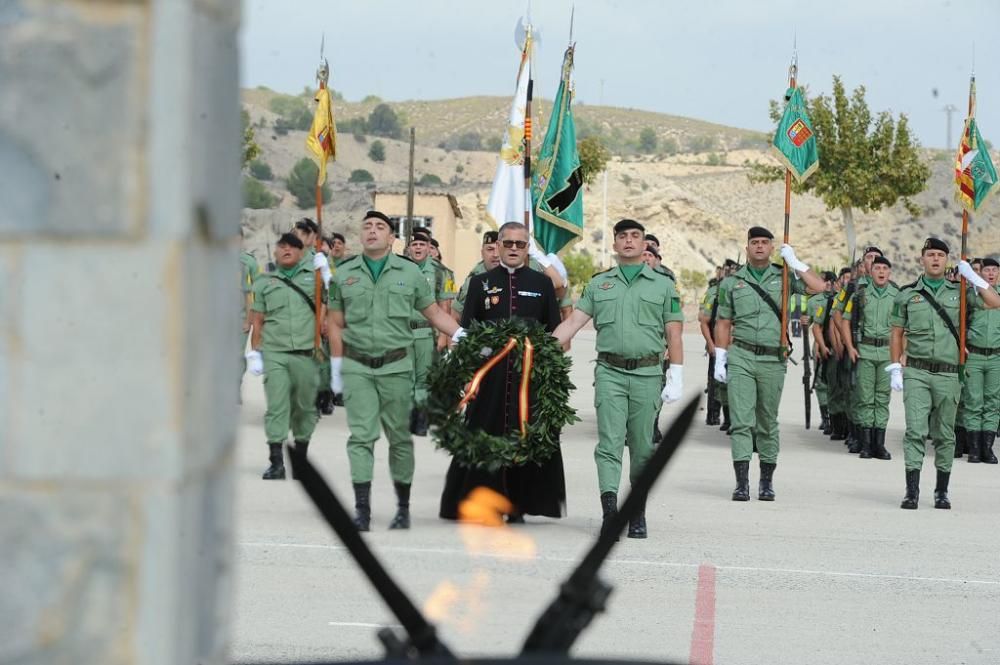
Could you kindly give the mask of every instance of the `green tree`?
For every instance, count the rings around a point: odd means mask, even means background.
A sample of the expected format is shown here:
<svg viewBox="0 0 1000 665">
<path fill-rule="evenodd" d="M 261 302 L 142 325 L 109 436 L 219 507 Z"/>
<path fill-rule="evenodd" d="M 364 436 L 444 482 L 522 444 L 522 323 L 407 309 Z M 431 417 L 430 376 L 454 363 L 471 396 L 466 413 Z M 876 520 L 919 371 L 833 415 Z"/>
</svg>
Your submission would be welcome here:
<svg viewBox="0 0 1000 665">
<path fill-rule="evenodd" d="M 319 171 L 315 162 L 308 158 L 302 158 L 294 166 L 287 179 L 287 187 L 289 191 L 296 199 L 296 203 L 300 209 L 308 209 L 316 207 L 316 187 Z M 331 194 L 329 184 L 324 184 L 322 188 L 323 201 L 329 201 Z"/>
<path fill-rule="evenodd" d="M 598 267 L 595 263 L 593 259 L 588 253 L 580 251 L 574 251 L 563 256 L 562 260 L 566 269 L 571 286 L 577 291 L 587 284 L 593 275 L 598 271 Z"/>
<path fill-rule="evenodd" d="M 362 169 L 356 169 L 351 172 L 347 182 L 354 183 L 365 183 L 374 182 L 374 177 L 369 171 Z"/>
<path fill-rule="evenodd" d="M 253 209 L 262 209 L 273 208 L 279 200 L 278 197 L 270 193 L 263 183 L 252 177 L 244 176 L 242 189 L 244 206 Z"/>
<path fill-rule="evenodd" d="M 402 138 L 402 130 L 398 116 L 388 104 L 382 103 L 376 106 L 368 117 L 367 124 L 368 133 L 375 135 L 396 139 Z"/>
<path fill-rule="evenodd" d="M 919 144 L 910 132 L 906 115 L 901 113 L 897 119 L 888 111 L 882 111 L 874 119 L 866 101 L 864 86 L 857 86 L 849 98 L 840 77 L 834 76 L 832 97 L 822 95 L 806 102 L 816 137 L 821 167 L 802 184 L 793 183 L 793 192 L 811 192 L 823 200 L 829 210 L 840 209 L 843 218 L 849 254 L 853 254 L 856 246 L 856 232 L 853 217 L 855 208 L 869 214 L 901 202 L 913 217 L 919 216 L 920 208 L 909 198 L 923 191 L 930 176 L 930 169 L 919 154 Z M 783 167 L 756 164 L 750 166 L 749 179 L 756 183 L 783 180 L 786 174 Z M 782 110 L 777 101 L 771 100 L 770 115 L 775 124 L 780 120 Z"/>
<path fill-rule="evenodd" d="M 270 166 L 265 162 L 259 159 L 256 159 L 249 163 L 249 169 L 251 176 L 261 181 L 269 181 L 273 180 L 273 172 Z"/>
<path fill-rule="evenodd" d="M 480 134 L 476 132 L 465 132 L 458 138 L 457 149 L 468 151 L 478 151 L 482 149 L 482 142 Z"/>
<path fill-rule="evenodd" d="M 255 135 L 253 127 L 251 126 L 249 112 L 245 109 L 241 109 L 241 120 L 243 133 L 242 148 L 242 169 L 246 169 L 251 162 L 259 155 L 260 149 L 255 140 Z"/>
<path fill-rule="evenodd" d="M 580 160 L 582 178 L 585 184 L 590 185 L 599 173 L 605 169 L 607 162 L 610 158 L 610 153 L 600 138 L 594 134 L 578 142 L 578 152 Z"/>
<path fill-rule="evenodd" d="M 657 137 L 655 132 L 651 127 L 646 127 L 640 130 L 638 147 L 641 152 L 649 154 L 655 152 L 657 144 Z"/>
<path fill-rule="evenodd" d="M 442 180 L 439 176 L 432 174 L 423 174 L 416 182 L 417 185 L 423 187 L 440 186 L 444 184 Z"/>
<path fill-rule="evenodd" d="M 503 142 L 501 138 L 497 136 L 493 136 L 487 139 L 486 146 L 486 150 L 490 152 L 499 153 L 503 145 Z"/>
<path fill-rule="evenodd" d="M 660 149 L 662 154 L 669 156 L 676 155 L 680 150 L 679 144 L 676 138 L 670 135 L 660 142 Z"/>
<path fill-rule="evenodd" d="M 687 146 L 689 151 L 696 154 L 711 151 L 715 149 L 717 142 L 716 138 L 712 136 L 702 135 L 697 135 L 689 138 L 687 142 Z"/>
<path fill-rule="evenodd" d="M 382 99 L 378 96 L 373 94 L 369 94 L 364 97 L 361 101 L 362 104 L 378 104 L 382 102 Z"/>
<path fill-rule="evenodd" d="M 383 142 L 379 140 L 374 140 L 371 145 L 367 156 L 374 162 L 384 162 L 386 157 L 385 152 L 385 146 Z"/>
</svg>

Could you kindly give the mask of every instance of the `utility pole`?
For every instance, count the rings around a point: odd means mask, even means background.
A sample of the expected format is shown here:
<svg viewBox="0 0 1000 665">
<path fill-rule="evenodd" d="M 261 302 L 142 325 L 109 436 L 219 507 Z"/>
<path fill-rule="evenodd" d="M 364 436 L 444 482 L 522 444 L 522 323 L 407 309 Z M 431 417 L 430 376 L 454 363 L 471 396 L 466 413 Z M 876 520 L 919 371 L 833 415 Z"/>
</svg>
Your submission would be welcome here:
<svg viewBox="0 0 1000 665">
<path fill-rule="evenodd" d="M 412 236 L 413 228 L 414 200 L 414 185 L 415 137 L 415 127 L 410 127 L 410 136 L 409 167 L 407 199 L 407 224 L 405 240 L 408 246 L 410 240 Z"/>
<path fill-rule="evenodd" d="M 947 120 L 946 139 L 946 149 L 950 151 L 952 148 L 952 114 L 959 109 L 954 105 L 948 103 L 942 110 L 946 115 Z"/>
</svg>

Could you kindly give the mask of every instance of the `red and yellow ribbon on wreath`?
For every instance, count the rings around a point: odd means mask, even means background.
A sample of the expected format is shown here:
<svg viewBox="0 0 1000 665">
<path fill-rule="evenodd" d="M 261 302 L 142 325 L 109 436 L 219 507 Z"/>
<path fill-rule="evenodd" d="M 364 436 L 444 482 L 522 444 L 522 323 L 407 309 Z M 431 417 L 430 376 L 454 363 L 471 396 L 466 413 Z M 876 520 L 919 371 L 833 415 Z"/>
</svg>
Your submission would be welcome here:
<svg viewBox="0 0 1000 665">
<path fill-rule="evenodd" d="M 522 439 L 528 435 L 528 423 L 530 416 L 530 377 L 533 366 L 534 352 L 534 347 L 530 339 L 525 336 L 522 363 L 522 375 L 519 389 L 518 402 L 519 425 Z M 456 410 L 461 410 L 477 395 L 482 382 L 487 374 L 511 353 L 516 348 L 518 340 L 512 336 L 503 348 L 474 373 L 465 395 L 456 408 Z"/>
</svg>

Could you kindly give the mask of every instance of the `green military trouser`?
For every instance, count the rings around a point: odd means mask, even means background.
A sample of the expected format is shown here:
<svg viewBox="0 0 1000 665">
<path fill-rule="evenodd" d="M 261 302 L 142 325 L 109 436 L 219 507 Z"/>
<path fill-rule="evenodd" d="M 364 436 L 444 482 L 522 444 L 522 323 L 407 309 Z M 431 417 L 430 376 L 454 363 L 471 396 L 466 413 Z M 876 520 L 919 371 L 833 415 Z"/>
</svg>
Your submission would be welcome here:
<svg viewBox="0 0 1000 665">
<path fill-rule="evenodd" d="M 996 432 L 1000 423 L 1000 355 L 986 356 L 970 352 L 966 364 L 966 376 L 963 388 L 960 408 L 961 420 L 967 430 L 974 431 Z"/>
<path fill-rule="evenodd" d="M 849 383 L 841 369 L 841 362 L 833 355 L 827 360 L 828 407 L 831 414 L 839 414 L 847 412 L 847 404 Z"/>
<path fill-rule="evenodd" d="M 661 402 L 662 378 L 659 374 L 649 375 L 639 375 L 616 369 L 599 362 L 595 369 L 595 407 L 597 416 L 598 442 L 594 454 L 598 472 L 599 492 L 617 492 L 621 477 L 623 450 L 628 446 L 630 461 L 629 480 L 634 483 L 653 451 L 652 439 L 654 419 Z"/>
<path fill-rule="evenodd" d="M 416 337 L 413 342 L 414 366 L 413 404 L 421 407 L 425 405 L 427 400 L 427 378 L 429 370 L 434 359 L 436 340 L 435 335 L 424 337 Z M 419 334 L 425 334 L 421 330 Z"/>
<path fill-rule="evenodd" d="M 779 450 L 778 411 L 787 367 L 784 362 L 773 356 L 758 356 L 735 345 L 730 345 L 728 354 L 727 369 L 730 411 L 732 426 L 731 445 L 733 461 L 751 461 L 755 438 L 760 462 L 776 463 Z"/>
<path fill-rule="evenodd" d="M 388 439 L 390 473 L 394 482 L 411 484 L 414 471 L 414 449 L 412 436 L 409 429 L 409 420 L 413 396 L 413 372 L 409 371 L 392 374 L 376 375 L 373 370 L 346 357 L 343 366 L 344 397 L 349 433 L 347 447 L 352 483 L 370 482 L 373 477 L 375 442 L 379 439 L 379 423 Z"/>
<path fill-rule="evenodd" d="M 891 390 L 890 383 L 890 375 L 883 369 L 889 364 L 889 360 L 868 360 L 863 358 L 858 360 L 857 371 L 857 419 L 856 423 L 861 427 L 882 429 L 886 428 L 889 416 L 889 403 Z"/>
<path fill-rule="evenodd" d="M 933 373 L 907 366 L 904 370 L 904 400 L 906 424 L 903 445 L 906 470 L 919 470 L 922 466 L 925 450 L 925 440 L 929 432 L 935 451 L 935 467 L 942 472 L 951 472 L 955 446 L 954 423 L 961 389 L 958 374 Z"/>
<path fill-rule="evenodd" d="M 331 369 L 329 360 L 330 356 L 329 343 L 325 337 L 322 341 L 322 349 L 323 353 L 321 358 L 316 360 L 319 371 L 319 375 L 318 392 L 330 390 L 331 378 Z"/>
<path fill-rule="evenodd" d="M 313 356 L 271 351 L 263 349 L 264 387 L 266 400 L 265 423 L 265 432 L 268 443 L 281 443 L 285 441 L 290 430 L 295 441 L 309 441 L 315 427 L 317 418 L 315 404 L 319 375 Z"/>
<path fill-rule="evenodd" d="M 727 408 L 729 404 L 728 397 L 728 391 L 727 384 L 720 382 L 716 382 L 716 397 L 722 406 L 727 406 Z"/>
<path fill-rule="evenodd" d="M 828 407 L 828 388 L 825 376 L 825 370 L 821 363 L 817 363 L 814 368 L 815 374 L 815 380 L 813 386 L 813 391 L 816 396 L 819 407 Z"/>
</svg>

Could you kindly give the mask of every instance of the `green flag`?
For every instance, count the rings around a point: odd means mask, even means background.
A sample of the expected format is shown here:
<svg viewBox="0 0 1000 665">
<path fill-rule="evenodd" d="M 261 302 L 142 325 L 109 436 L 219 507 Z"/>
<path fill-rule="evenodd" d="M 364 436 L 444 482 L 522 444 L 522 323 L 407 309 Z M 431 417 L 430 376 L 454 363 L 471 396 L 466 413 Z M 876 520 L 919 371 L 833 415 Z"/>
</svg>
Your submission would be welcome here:
<svg viewBox="0 0 1000 665">
<path fill-rule="evenodd" d="M 574 47 L 570 45 L 564 57 L 562 76 L 547 129 L 532 180 L 532 200 L 535 204 L 533 233 L 545 253 L 557 253 L 565 247 L 579 240 L 583 232 L 583 181 L 576 139 L 575 126 L 571 108 L 572 94 L 570 87 Z"/>
<path fill-rule="evenodd" d="M 789 170 L 799 183 L 805 180 L 819 167 L 819 161 L 816 138 L 803 98 L 798 88 L 789 88 L 785 95 L 786 106 L 774 137 L 772 148 L 779 161 Z"/>
<path fill-rule="evenodd" d="M 970 117 L 967 121 L 956 160 L 955 182 L 957 191 L 956 196 L 959 202 L 968 210 L 977 211 L 994 191 L 997 184 L 997 173 L 989 154 L 987 145 L 980 134 L 978 125 L 974 117 Z"/>
</svg>

